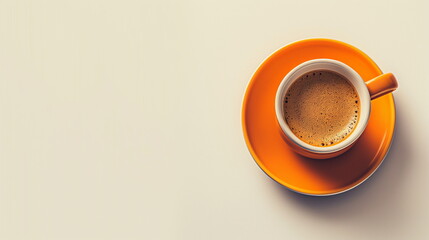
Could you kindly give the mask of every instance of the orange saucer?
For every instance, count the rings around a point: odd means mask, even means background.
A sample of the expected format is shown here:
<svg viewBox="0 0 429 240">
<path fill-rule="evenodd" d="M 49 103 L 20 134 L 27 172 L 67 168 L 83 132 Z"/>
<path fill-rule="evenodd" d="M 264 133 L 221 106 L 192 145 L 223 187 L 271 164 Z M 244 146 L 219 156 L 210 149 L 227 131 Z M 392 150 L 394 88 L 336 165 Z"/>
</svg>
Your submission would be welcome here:
<svg viewBox="0 0 429 240">
<path fill-rule="evenodd" d="M 307 39 L 290 44 L 277 51 L 264 61 L 253 76 L 246 91 L 243 103 L 242 114 L 242 123 L 245 140 L 251 154 L 256 162 L 263 171 L 274 180 L 293 191 L 309 195 L 331 195 L 341 193 L 356 187 L 374 173 L 381 164 L 389 149 L 393 137 L 395 122 L 395 107 L 393 95 L 389 94 L 372 101 L 370 118 L 366 129 L 354 146 L 344 154 L 334 158 L 322 160 L 306 158 L 296 154 L 291 150 L 283 139 L 276 118 L 274 104 L 277 88 L 284 77 L 288 72 L 301 63 L 315 58 L 328 58 L 338 60 L 348 65 L 358 72 L 365 81 L 382 74 L 377 65 L 365 54 L 355 47 L 339 41 L 327 39 Z"/>
</svg>

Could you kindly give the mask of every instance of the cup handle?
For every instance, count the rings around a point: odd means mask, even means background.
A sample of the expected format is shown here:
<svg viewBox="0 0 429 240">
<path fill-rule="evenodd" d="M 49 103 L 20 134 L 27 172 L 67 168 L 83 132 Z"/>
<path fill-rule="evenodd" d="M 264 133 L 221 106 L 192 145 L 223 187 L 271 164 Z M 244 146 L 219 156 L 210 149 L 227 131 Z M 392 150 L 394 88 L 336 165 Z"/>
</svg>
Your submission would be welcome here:
<svg viewBox="0 0 429 240">
<path fill-rule="evenodd" d="M 367 88 L 368 88 L 371 99 L 372 100 L 382 96 L 391 92 L 392 92 L 398 88 L 398 84 L 396 79 L 394 75 L 391 73 L 385 73 L 370 80 L 366 82 Z"/>
</svg>

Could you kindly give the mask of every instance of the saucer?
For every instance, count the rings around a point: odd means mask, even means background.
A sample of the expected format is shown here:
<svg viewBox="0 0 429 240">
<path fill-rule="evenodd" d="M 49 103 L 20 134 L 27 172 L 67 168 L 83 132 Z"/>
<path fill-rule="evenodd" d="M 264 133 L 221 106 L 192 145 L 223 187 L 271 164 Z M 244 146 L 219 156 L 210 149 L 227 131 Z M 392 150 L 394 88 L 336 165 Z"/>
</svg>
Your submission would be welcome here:
<svg viewBox="0 0 429 240">
<path fill-rule="evenodd" d="M 366 81 L 382 74 L 381 70 L 365 53 L 350 45 L 336 40 L 324 39 L 308 39 L 292 43 L 275 52 L 263 62 L 253 76 L 247 88 L 244 98 L 242 110 L 242 126 L 246 143 L 249 150 L 255 161 L 264 172 L 275 181 L 293 191 L 304 194 L 321 196 L 338 194 L 354 188 L 370 177 L 381 164 L 387 153 L 393 138 L 395 122 L 395 106 L 393 97 L 391 93 L 371 101 L 371 113 L 367 128 L 352 148 L 345 153 L 337 157 L 328 159 L 312 159 L 301 156 L 292 151 L 282 137 L 280 128 L 277 123 L 274 104 L 277 88 L 286 74 L 300 63 L 317 58 L 327 58 L 340 61 L 350 66 Z"/>
</svg>

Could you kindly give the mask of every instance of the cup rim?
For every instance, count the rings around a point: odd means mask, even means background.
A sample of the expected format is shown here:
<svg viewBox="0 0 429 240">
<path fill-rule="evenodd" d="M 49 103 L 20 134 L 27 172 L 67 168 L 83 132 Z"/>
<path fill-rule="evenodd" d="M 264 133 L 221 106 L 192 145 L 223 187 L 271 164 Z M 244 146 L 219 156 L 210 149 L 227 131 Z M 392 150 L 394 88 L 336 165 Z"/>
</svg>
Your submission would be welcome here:
<svg viewBox="0 0 429 240">
<path fill-rule="evenodd" d="M 277 90 L 275 101 L 275 109 L 277 121 L 279 124 L 284 134 L 294 143 L 303 149 L 313 153 L 324 154 L 334 153 L 342 150 L 353 144 L 361 135 L 364 131 L 368 123 L 371 109 L 371 101 L 369 93 L 365 83 L 358 73 L 351 67 L 339 61 L 331 59 L 322 58 L 307 61 L 300 64 L 290 71 L 282 80 Z M 307 72 L 314 71 L 316 70 L 326 70 L 333 71 L 345 77 L 354 87 L 358 95 L 360 102 L 360 114 L 358 123 L 349 136 L 344 140 L 335 145 L 324 147 L 315 146 L 307 143 L 298 138 L 290 129 L 284 118 L 283 101 L 285 95 L 290 86 L 301 76 Z"/>
</svg>

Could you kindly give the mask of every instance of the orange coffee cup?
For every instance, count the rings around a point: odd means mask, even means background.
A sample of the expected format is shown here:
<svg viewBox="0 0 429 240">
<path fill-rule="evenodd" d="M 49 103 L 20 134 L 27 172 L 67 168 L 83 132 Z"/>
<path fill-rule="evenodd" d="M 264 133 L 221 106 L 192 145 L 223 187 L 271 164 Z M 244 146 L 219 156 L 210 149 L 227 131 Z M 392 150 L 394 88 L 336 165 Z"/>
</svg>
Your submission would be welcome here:
<svg viewBox="0 0 429 240">
<path fill-rule="evenodd" d="M 350 149 L 359 138 L 364 131 L 367 125 L 371 111 L 371 101 L 395 90 L 398 86 L 396 79 L 392 73 L 388 73 L 378 76 L 371 80 L 365 82 L 356 71 L 347 65 L 339 61 L 330 59 L 315 59 L 303 63 L 291 70 L 283 79 L 278 88 L 275 101 L 275 108 L 277 120 L 284 139 L 294 151 L 304 156 L 312 158 L 321 159 L 331 158 L 339 155 Z M 283 99 L 291 86 L 299 77 L 307 73 L 321 70 L 332 71 L 344 77 L 352 84 L 356 91 L 360 100 L 360 116 L 355 127 L 353 132 L 344 140 L 334 145 L 322 147 L 312 145 L 303 141 L 294 134 L 289 127 L 284 117 Z"/>
</svg>

